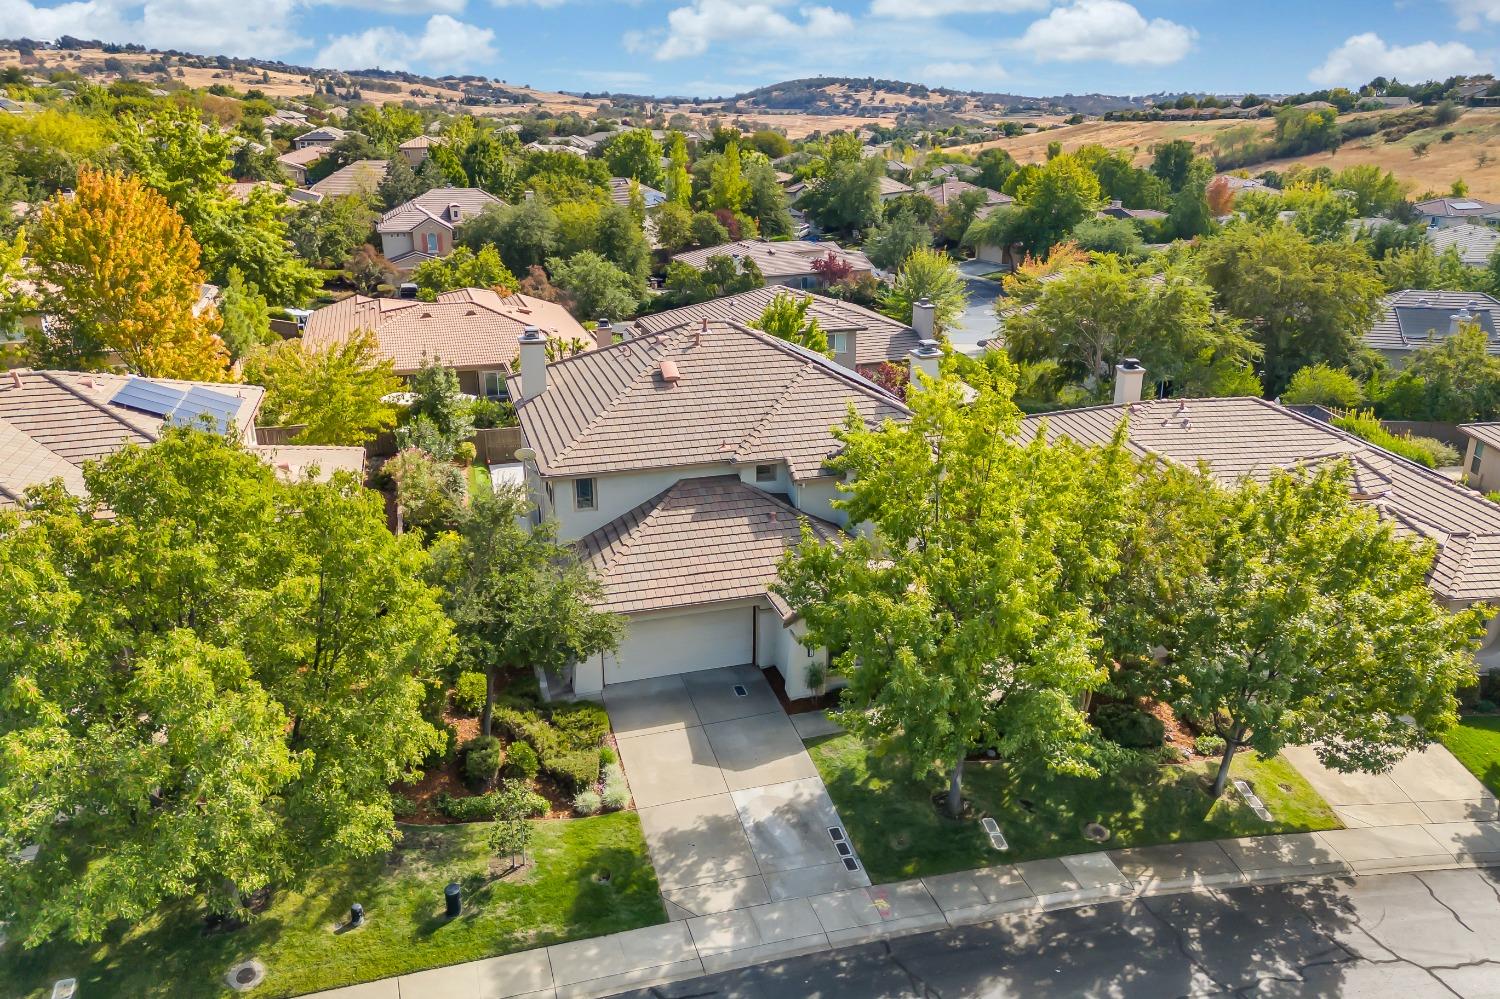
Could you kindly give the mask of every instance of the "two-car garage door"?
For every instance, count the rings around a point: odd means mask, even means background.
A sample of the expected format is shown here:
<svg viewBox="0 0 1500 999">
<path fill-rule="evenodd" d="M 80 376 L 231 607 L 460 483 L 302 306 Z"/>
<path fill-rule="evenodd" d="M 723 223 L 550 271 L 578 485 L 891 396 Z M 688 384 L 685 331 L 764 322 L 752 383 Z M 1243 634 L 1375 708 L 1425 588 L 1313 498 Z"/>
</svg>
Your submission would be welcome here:
<svg viewBox="0 0 1500 999">
<path fill-rule="evenodd" d="M 752 663 L 754 656 L 754 608 L 746 603 L 733 606 L 672 615 L 635 615 L 630 617 L 627 634 L 615 656 L 605 656 L 603 683 L 609 684 L 711 668 Z"/>
</svg>

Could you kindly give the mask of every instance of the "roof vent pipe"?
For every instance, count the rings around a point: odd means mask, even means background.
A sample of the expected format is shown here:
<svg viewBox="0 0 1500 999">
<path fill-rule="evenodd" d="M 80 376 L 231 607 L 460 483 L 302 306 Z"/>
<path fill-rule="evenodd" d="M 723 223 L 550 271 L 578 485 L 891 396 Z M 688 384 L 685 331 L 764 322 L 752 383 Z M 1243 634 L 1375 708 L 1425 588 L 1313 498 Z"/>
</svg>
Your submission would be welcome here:
<svg viewBox="0 0 1500 999">
<path fill-rule="evenodd" d="M 518 339 L 521 361 L 521 393 L 523 401 L 531 399 L 543 393 L 547 389 L 548 376 L 546 354 L 546 338 L 538 327 L 528 325 Z"/>
<path fill-rule="evenodd" d="M 1126 358 L 1115 368 L 1115 379 L 1113 401 L 1115 405 L 1129 404 L 1140 402 L 1143 396 L 1145 370 L 1137 358 Z"/>
</svg>

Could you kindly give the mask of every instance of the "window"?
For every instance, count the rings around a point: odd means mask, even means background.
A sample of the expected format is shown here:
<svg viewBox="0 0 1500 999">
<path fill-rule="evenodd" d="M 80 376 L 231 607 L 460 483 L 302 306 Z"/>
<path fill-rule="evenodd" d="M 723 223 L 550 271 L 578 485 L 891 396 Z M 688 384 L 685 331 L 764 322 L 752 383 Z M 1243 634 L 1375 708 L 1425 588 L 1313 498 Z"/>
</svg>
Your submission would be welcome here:
<svg viewBox="0 0 1500 999">
<path fill-rule="evenodd" d="M 574 480 L 575 504 L 575 510 L 596 510 L 595 480 L 591 477 Z"/>
<path fill-rule="evenodd" d="M 503 400 L 508 398 L 508 390 L 506 384 L 506 371 L 481 371 L 480 376 L 480 391 L 485 398 Z"/>
<path fill-rule="evenodd" d="M 846 334 L 842 333 L 833 333 L 828 335 L 830 349 L 835 355 L 844 353 L 846 349 Z"/>
<path fill-rule="evenodd" d="M 427 254 L 436 255 L 439 251 L 439 239 L 436 233 L 428 233 L 424 235 L 426 250 Z"/>
<path fill-rule="evenodd" d="M 769 464 L 756 465 L 755 472 L 755 481 L 759 483 L 771 482 L 775 482 L 778 478 L 776 466 Z"/>
<path fill-rule="evenodd" d="M 1476 440 L 1474 444 L 1474 449 L 1470 469 L 1471 474 L 1476 475 L 1480 472 L 1481 459 L 1485 449 L 1484 443 Z"/>
</svg>

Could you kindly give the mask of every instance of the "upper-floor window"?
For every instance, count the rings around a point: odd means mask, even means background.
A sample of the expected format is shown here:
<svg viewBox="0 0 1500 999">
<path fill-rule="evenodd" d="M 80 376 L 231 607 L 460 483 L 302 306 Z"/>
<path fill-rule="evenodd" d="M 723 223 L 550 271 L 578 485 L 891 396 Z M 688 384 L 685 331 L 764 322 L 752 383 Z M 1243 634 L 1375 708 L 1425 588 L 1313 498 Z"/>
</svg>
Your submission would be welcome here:
<svg viewBox="0 0 1500 999">
<path fill-rule="evenodd" d="M 480 376 L 480 392 L 486 398 L 503 400 L 508 398 L 508 391 L 506 383 L 506 371 L 481 371 Z"/>
<path fill-rule="evenodd" d="M 575 509 L 580 511 L 596 509 L 596 497 L 595 478 L 581 478 L 574 480 L 575 504 Z"/>
<path fill-rule="evenodd" d="M 1476 440 L 1474 444 L 1474 449 L 1470 467 L 1470 473 L 1475 475 L 1479 474 L 1481 463 L 1481 459 L 1485 449 L 1484 443 Z"/>
<path fill-rule="evenodd" d="M 778 476 L 775 464 L 761 464 L 756 466 L 755 471 L 755 480 L 760 483 L 773 482 L 777 481 Z"/>
<path fill-rule="evenodd" d="M 832 333 L 828 335 L 829 347 L 834 354 L 843 354 L 846 350 L 846 334 L 842 333 Z"/>
</svg>

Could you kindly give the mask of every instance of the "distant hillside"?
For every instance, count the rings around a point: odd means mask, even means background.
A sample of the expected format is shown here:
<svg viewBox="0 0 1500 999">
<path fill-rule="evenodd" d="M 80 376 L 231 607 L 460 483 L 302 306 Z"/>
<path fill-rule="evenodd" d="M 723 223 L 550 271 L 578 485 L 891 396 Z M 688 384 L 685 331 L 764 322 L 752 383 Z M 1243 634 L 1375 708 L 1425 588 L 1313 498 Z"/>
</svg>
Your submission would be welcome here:
<svg viewBox="0 0 1500 999">
<path fill-rule="evenodd" d="M 1011 114 L 1073 112 L 1088 114 L 1147 107 L 1142 99 L 1098 94 L 1033 97 L 1006 93 L 959 90 L 904 81 L 872 78 L 816 77 L 781 82 L 742 93 L 725 102 L 726 109 L 796 111 L 809 114 L 876 116 L 900 111 L 919 112 L 940 109 L 954 114 L 1003 113 Z"/>
</svg>

